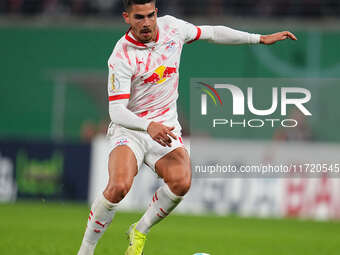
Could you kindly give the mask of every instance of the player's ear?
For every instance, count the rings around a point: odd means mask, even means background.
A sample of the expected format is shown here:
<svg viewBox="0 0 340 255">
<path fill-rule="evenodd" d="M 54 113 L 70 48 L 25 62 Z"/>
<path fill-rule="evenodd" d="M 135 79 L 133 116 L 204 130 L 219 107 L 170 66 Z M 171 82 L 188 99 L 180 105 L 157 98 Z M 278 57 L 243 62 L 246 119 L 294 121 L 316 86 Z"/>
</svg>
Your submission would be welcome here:
<svg viewBox="0 0 340 255">
<path fill-rule="evenodd" d="M 125 23 L 130 24 L 130 21 L 128 12 L 123 12 L 122 15 L 124 19 Z"/>
</svg>

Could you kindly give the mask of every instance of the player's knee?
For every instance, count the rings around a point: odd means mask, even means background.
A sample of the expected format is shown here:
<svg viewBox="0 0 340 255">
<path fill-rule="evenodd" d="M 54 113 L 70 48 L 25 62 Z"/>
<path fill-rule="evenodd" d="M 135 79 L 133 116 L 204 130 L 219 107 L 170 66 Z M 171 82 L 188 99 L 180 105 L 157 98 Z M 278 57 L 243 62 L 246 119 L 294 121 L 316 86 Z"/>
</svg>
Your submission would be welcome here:
<svg viewBox="0 0 340 255">
<path fill-rule="evenodd" d="M 180 192 L 179 196 L 180 194 L 180 196 L 184 196 L 189 190 L 191 186 L 191 180 L 192 179 L 188 178 L 186 179 L 185 179 L 181 181 L 179 186 Z"/>
<path fill-rule="evenodd" d="M 168 185 L 171 191 L 176 195 L 180 196 L 184 196 L 189 190 L 191 186 L 191 180 L 190 176 L 184 176 L 186 177 L 178 178 L 174 179 L 167 182 Z"/>
<path fill-rule="evenodd" d="M 130 183 L 122 181 L 123 182 L 119 182 L 111 184 L 108 185 L 104 192 L 104 196 L 110 201 L 114 203 L 118 203 L 119 202 L 126 196 L 130 189 L 131 185 Z"/>
</svg>

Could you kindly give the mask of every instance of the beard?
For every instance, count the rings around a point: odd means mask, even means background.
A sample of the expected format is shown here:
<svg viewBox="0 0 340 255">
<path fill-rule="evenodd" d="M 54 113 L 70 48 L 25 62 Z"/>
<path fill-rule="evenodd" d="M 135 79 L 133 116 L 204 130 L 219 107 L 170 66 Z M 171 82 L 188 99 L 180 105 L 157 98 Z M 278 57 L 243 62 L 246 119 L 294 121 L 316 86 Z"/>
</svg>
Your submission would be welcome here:
<svg viewBox="0 0 340 255">
<path fill-rule="evenodd" d="M 151 42 L 154 36 L 155 31 L 151 29 L 147 28 L 143 29 L 142 28 L 138 34 L 139 36 L 138 40 L 139 39 L 142 43 L 146 43 Z"/>
</svg>

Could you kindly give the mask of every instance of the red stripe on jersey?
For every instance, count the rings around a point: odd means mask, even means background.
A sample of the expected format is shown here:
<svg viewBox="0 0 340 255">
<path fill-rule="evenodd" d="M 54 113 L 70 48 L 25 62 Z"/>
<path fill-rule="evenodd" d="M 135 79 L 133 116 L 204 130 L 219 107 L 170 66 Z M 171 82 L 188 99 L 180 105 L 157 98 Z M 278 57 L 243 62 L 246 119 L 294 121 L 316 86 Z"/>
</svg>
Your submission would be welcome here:
<svg viewBox="0 0 340 255">
<path fill-rule="evenodd" d="M 144 112 L 138 114 L 139 117 L 143 117 L 147 115 L 148 113 L 148 111 L 144 111 Z"/>
<path fill-rule="evenodd" d="M 140 74 L 141 64 L 143 64 L 143 61 L 140 61 L 136 56 L 137 73 L 136 71 L 137 75 L 139 72 Z"/>
<path fill-rule="evenodd" d="M 146 65 L 145 72 L 148 72 L 149 70 L 150 65 L 151 61 L 151 52 L 150 52 L 147 59 L 147 64 Z"/>
<path fill-rule="evenodd" d="M 157 114 L 157 115 L 152 117 L 152 119 L 156 118 L 163 115 L 169 111 L 171 109 L 169 108 L 166 109 L 159 114 Z"/>
<path fill-rule="evenodd" d="M 159 218 L 163 218 L 165 217 L 161 216 L 158 212 L 157 215 Z"/>
<path fill-rule="evenodd" d="M 125 44 L 124 43 L 123 48 L 124 54 L 127 59 L 130 66 L 131 66 L 131 62 L 130 58 L 128 54 L 127 46 L 129 45 Z"/>
<path fill-rule="evenodd" d="M 181 136 L 180 138 L 179 136 L 179 140 L 182 145 L 183 143 Z"/>
<path fill-rule="evenodd" d="M 202 34 L 201 28 L 197 27 L 196 26 L 197 30 L 197 34 L 195 38 L 196 39 L 190 40 L 192 41 L 187 42 L 187 44 L 191 44 L 193 42 L 197 40 L 201 37 L 201 32 Z"/>
<path fill-rule="evenodd" d="M 161 56 L 163 61 L 167 60 L 167 58 L 163 53 L 162 56 Z"/>
<path fill-rule="evenodd" d="M 113 101 L 124 99 L 128 99 L 130 98 L 130 94 L 122 94 L 120 95 L 110 96 L 109 99 L 110 102 Z"/>
<path fill-rule="evenodd" d="M 171 109 L 169 108 L 168 108 L 161 113 L 162 115 L 169 111 Z"/>
<path fill-rule="evenodd" d="M 91 209 L 90 213 L 93 217 L 93 213 Z"/>
<path fill-rule="evenodd" d="M 97 229 L 95 229 L 94 232 L 96 233 L 100 233 L 101 231 Z"/>
<path fill-rule="evenodd" d="M 117 52 L 116 57 L 120 59 L 124 59 L 123 58 L 120 52 Z"/>
<path fill-rule="evenodd" d="M 155 197 L 157 201 L 158 199 L 157 192 L 155 192 Z"/>
</svg>

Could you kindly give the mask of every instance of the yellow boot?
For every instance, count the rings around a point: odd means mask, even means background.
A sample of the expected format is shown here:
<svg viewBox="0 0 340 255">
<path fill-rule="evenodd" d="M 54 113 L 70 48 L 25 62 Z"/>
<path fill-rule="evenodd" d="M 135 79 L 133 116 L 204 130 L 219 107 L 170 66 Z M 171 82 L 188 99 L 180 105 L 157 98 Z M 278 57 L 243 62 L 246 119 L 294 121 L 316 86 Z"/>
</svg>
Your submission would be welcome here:
<svg viewBox="0 0 340 255">
<path fill-rule="evenodd" d="M 143 250 L 146 239 L 146 235 L 136 230 L 136 225 L 138 224 L 134 223 L 136 224 L 131 225 L 128 232 L 129 246 L 125 253 L 125 255 L 143 255 Z"/>
</svg>

